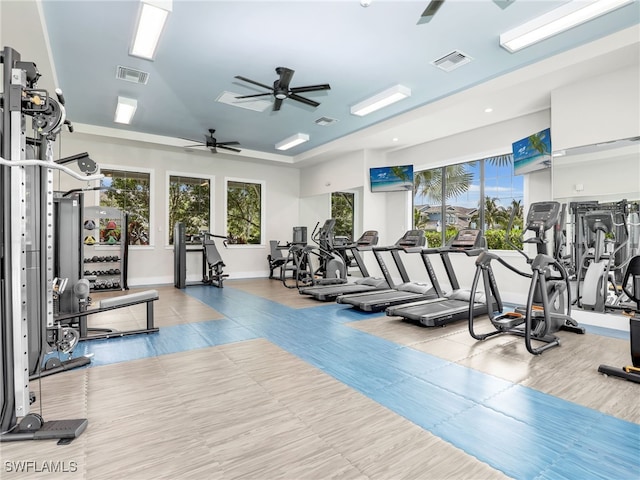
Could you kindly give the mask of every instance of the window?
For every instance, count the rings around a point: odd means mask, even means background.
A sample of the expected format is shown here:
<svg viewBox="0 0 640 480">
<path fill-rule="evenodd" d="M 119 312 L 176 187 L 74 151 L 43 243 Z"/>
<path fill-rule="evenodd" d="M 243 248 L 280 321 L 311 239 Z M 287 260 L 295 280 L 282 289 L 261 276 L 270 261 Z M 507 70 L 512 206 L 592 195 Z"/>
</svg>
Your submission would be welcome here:
<svg viewBox="0 0 640 480">
<path fill-rule="evenodd" d="M 334 232 L 336 236 L 344 236 L 349 238 L 349 240 L 353 240 L 354 224 L 354 208 L 355 194 L 348 192 L 333 192 L 331 195 L 331 217 L 337 220 Z"/>
<path fill-rule="evenodd" d="M 209 231 L 211 222 L 211 180 L 206 178 L 200 178 L 177 175 L 169 175 L 169 193 L 168 197 L 169 205 L 169 244 L 173 244 L 174 227 L 176 222 L 182 222 L 185 226 L 185 233 L 187 241 L 195 235 L 202 231 Z"/>
<path fill-rule="evenodd" d="M 118 170 L 102 169 L 101 173 L 105 176 L 101 179 L 100 206 L 114 207 L 129 214 L 128 233 L 128 245 L 150 245 L 150 173 L 122 171 Z"/>
<path fill-rule="evenodd" d="M 262 244 L 263 232 L 262 211 L 263 213 L 263 198 L 262 193 L 264 184 L 247 181 L 237 180 L 227 180 L 226 194 L 227 196 L 227 216 L 226 220 L 227 230 L 227 234 L 230 244 L 247 244 L 258 245 Z"/>
<path fill-rule="evenodd" d="M 523 176 L 513 176 L 512 154 L 507 154 L 494 157 L 417 172 L 414 178 L 414 226 L 425 230 L 429 246 L 434 247 L 440 246 L 451 238 L 462 228 L 479 228 L 483 231 L 490 249 L 511 249 L 505 240 L 506 230 L 512 209 L 516 209 L 514 232 L 511 237 L 516 245 L 523 219 Z"/>
</svg>

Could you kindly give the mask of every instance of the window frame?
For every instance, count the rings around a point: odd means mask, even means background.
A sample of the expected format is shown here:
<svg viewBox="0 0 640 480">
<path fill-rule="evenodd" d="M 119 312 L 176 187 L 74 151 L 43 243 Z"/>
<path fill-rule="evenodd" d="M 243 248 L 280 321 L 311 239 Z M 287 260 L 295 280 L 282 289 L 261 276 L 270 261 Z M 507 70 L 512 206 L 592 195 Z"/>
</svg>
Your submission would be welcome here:
<svg viewBox="0 0 640 480">
<path fill-rule="evenodd" d="M 167 170 L 165 177 L 165 231 L 164 239 L 166 248 L 173 249 L 174 245 L 170 243 L 171 230 L 170 221 L 170 192 L 171 178 L 172 176 L 202 179 L 204 180 L 208 180 L 210 185 L 209 197 L 209 223 L 208 228 L 210 232 L 213 225 L 215 225 L 214 217 L 215 209 L 215 175 L 210 175 L 198 173 L 180 172 L 179 171 Z"/>
<path fill-rule="evenodd" d="M 156 222 L 154 205 L 155 189 L 155 169 L 140 167 L 129 167 L 112 164 L 100 164 L 100 174 L 104 170 L 143 174 L 149 174 L 149 245 L 128 245 L 128 249 L 141 250 L 150 250 L 155 249 L 155 239 L 156 241 L 155 228 Z M 100 206 L 100 197 L 101 191 L 97 190 L 94 197 L 96 206 Z M 98 180 L 98 186 L 101 186 L 101 180 Z"/>
<path fill-rule="evenodd" d="M 250 179 L 237 177 L 224 177 L 224 217 L 223 226 L 225 235 L 228 235 L 228 190 L 230 182 L 247 183 L 259 184 L 261 187 L 260 212 L 260 243 L 256 244 L 236 244 L 228 243 L 227 247 L 232 249 L 239 248 L 266 248 L 266 242 L 265 240 L 266 236 L 266 186 L 267 182 L 263 180 Z"/>
<path fill-rule="evenodd" d="M 415 168 L 414 171 L 417 172 L 440 169 L 442 173 L 442 178 L 446 177 L 445 172 L 447 167 L 454 165 L 478 162 L 479 166 L 479 174 L 480 188 L 479 193 L 481 201 L 478 211 L 479 217 L 479 228 L 484 236 L 485 234 L 485 221 L 486 183 L 487 177 L 485 173 L 486 162 L 494 158 L 508 155 L 512 155 L 511 152 L 505 153 L 488 154 L 475 159 L 457 159 L 457 161 L 423 168 Z M 440 205 L 433 205 L 439 208 L 441 218 L 446 218 L 447 214 L 446 207 L 447 203 L 446 196 L 446 187 L 445 182 L 442 182 L 442 195 L 443 199 Z M 528 192 L 528 184 L 526 174 L 522 179 L 522 207 L 525 208 L 527 204 Z M 442 245 L 446 244 L 446 228 L 441 228 L 441 239 Z M 497 252 L 518 252 L 513 249 L 505 249 L 503 250 L 493 250 Z M 415 193 L 412 198 L 412 212 L 415 212 Z M 412 214 L 412 225 L 415 225 L 415 219 Z M 515 176 L 512 169 L 511 178 Z M 506 208 L 510 208 L 509 204 Z"/>
</svg>

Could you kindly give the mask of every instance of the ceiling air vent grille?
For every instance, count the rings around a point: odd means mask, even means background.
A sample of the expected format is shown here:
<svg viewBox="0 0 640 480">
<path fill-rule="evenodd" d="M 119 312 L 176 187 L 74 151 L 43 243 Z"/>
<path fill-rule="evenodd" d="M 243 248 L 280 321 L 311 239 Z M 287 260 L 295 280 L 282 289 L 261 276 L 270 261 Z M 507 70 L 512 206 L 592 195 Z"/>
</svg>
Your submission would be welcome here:
<svg viewBox="0 0 640 480">
<path fill-rule="evenodd" d="M 334 123 L 338 121 L 338 120 L 333 118 L 327 117 L 321 117 L 315 120 L 315 124 L 319 125 L 320 126 L 327 126 Z"/>
<path fill-rule="evenodd" d="M 473 59 L 461 51 L 455 50 L 450 53 L 442 57 L 431 62 L 435 66 L 447 72 L 449 72 L 461 66 L 470 62 Z"/>
<path fill-rule="evenodd" d="M 146 85 L 148 81 L 149 77 L 149 73 L 131 68 L 122 66 L 117 66 L 116 78 L 134 83 Z"/>
</svg>

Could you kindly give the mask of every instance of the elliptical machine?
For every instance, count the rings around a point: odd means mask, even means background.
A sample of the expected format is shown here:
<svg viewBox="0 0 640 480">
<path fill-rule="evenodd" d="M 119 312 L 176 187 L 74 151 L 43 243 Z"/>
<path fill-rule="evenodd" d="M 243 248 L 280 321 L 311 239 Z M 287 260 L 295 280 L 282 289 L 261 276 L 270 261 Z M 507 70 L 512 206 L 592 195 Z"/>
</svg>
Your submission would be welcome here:
<svg viewBox="0 0 640 480">
<path fill-rule="evenodd" d="M 598 371 L 606 375 L 619 377 L 635 383 L 640 383 L 640 256 L 635 256 L 630 260 L 623 279 L 622 287 L 624 291 L 635 304 L 631 304 L 628 309 L 625 308 L 627 314 L 630 315 L 630 345 L 632 364 L 619 368 L 612 367 L 605 365 L 600 365 Z"/>
<path fill-rule="evenodd" d="M 562 329 L 583 335 L 584 331 L 571 316 L 570 288 L 568 275 L 560 260 L 548 254 L 546 232 L 557 226 L 560 215 L 560 203 L 551 201 L 533 203 L 530 207 L 524 232 L 531 231 L 536 235 L 522 242 L 536 244 L 537 255 L 532 259 L 522 250 L 513 245 L 509 238 L 516 211 L 512 212 L 506 236 L 507 243 L 525 257 L 526 261 L 531 267 L 531 273 L 523 272 L 509 264 L 495 253 L 486 251 L 481 253 L 476 261 L 476 271 L 471 289 L 468 329 L 472 337 L 477 340 L 484 340 L 497 335 L 510 334 L 524 337 L 527 350 L 535 356 L 550 348 L 561 345 L 558 338 L 553 333 Z M 504 312 L 496 287 L 492 266 L 494 260 L 518 275 L 531 279 L 526 306 L 516 307 L 515 311 Z M 482 276 L 487 304 L 488 316 L 495 330 L 481 335 L 475 331 L 473 305 L 480 278 Z M 540 341 L 544 344 L 534 348 L 532 340 Z"/>
<path fill-rule="evenodd" d="M 329 285 L 347 283 L 347 268 L 343 256 L 338 252 L 334 243 L 334 231 L 336 220 L 332 218 L 326 220 L 319 230 L 319 221 L 315 226 L 311 236 L 312 239 L 317 246 L 303 245 L 295 245 L 290 248 L 286 263 L 294 264 L 294 276 L 295 284 L 293 285 L 284 277 L 283 284 L 288 288 L 299 288 L 318 285 Z M 318 267 L 314 270 L 312 258 L 317 258 Z"/>
<path fill-rule="evenodd" d="M 627 246 L 627 239 L 618 243 L 616 248 L 609 246 L 614 246 L 616 242 L 607 236 L 614 235 L 615 227 L 613 212 L 604 210 L 599 210 L 586 213 L 582 216 L 585 242 L 584 249 L 584 254 L 579 263 L 577 279 L 577 305 L 587 310 L 605 312 L 606 308 L 617 304 L 619 294 L 614 271 L 621 269 L 623 265 L 615 265 L 615 258 L 617 253 Z M 622 225 L 627 238 L 629 233 L 623 218 Z M 589 237 L 593 238 L 593 242 L 586 242 Z"/>
</svg>

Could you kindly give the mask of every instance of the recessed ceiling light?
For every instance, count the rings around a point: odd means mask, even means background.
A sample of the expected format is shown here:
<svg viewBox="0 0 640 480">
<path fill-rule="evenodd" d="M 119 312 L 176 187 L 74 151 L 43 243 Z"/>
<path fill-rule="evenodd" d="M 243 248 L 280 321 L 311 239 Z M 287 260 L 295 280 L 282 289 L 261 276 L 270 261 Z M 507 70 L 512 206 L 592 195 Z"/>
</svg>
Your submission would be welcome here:
<svg viewBox="0 0 640 480">
<path fill-rule="evenodd" d="M 491 113 L 493 110 L 494 109 L 490 107 L 486 107 L 488 108 L 485 108 L 484 112 L 487 113 Z"/>
<path fill-rule="evenodd" d="M 169 13 L 172 9 L 172 0 L 144 0 L 140 8 L 140 12 L 132 46 L 130 51 L 130 55 L 152 60 L 154 56 L 158 42 Z"/>
<path fill-rule="evenodd" d="M 396 85 L 371 97 L 351 107 L 350 111 L 352 115 L 363 116 L 369 114 L 377 110 L 408 97 L 411 96 L 411 91 L 409 88 L 402 85 Z"/>
<path fill-rule="evenodd" d="M 395 137 L 391 140 L 394 142 L 398 142 L 399 139 L 396 137 Z"/>
<path fill-rule="evenodd" d="M 309 139 L 309 135 L 302 133 L 298 133 L 275 144 L 275 148 L 279 150 L 287 150 L 296 146 L 303 143 L 307 142 Z"/>
</svg>

